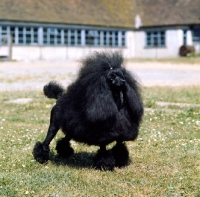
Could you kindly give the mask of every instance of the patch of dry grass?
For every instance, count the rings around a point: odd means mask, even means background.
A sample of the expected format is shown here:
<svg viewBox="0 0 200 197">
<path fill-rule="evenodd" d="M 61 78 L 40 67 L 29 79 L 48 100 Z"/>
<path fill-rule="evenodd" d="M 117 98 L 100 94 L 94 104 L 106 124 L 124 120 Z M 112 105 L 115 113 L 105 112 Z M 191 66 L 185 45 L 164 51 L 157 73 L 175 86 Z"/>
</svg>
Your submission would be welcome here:
<svg viewBox="0 0 200 197">
<path fill-rule="evenodd" d="M 196 64 L 200 64 L 200 57 L 198 56 L 192 56 L 190 57 L 186 57 L 170 58 L 156 58 L 158 59 L 153 58 L 149 58 L 145 59 L 145 58 L 140 59 L 140 58 L 129 59 L 126 61 L 133 62 L 152 62 L 165 63 L 180 64 L 189 64 L 191 65 Z"/>
<path fill-rule="evenodd" d="M 42 81 L 44 80 L 44 76 L 42 75 L 38 75 L 32 74 L 34 75 L 24 74 L 19 74 L 15 76 L 12 76 L 14 75 L 8 76 L 0 77 L 0 81 L 4 83 L 9 83 L 24 82 L 24 83 L 28 81 Z M 64 73 L 61 75 L 57 76 L 51 73 L 46 73 L 46 76 L 52 80 L 63 80 L 67 78 L 71 80 L 75 78 L 75 75 L 71 73 Z"/>
</svg>

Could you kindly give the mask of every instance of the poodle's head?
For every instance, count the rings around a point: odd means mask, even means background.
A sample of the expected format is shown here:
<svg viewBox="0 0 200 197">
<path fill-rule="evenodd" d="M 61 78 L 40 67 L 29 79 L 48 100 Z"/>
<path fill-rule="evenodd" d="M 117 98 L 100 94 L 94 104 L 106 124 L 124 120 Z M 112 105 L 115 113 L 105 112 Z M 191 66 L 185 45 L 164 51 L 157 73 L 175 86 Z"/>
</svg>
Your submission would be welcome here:
<svg viewBox="0 0 200 197">
<path fill-rule="evenodd" d="M 107 83 L 109 85 L 104 87 L 110 87 L 111 90 L 121 90 L 124 86 L 126 80 L 124 74 L 125 70 L 123 67 L 123 59 L 124 61 L 121 51 L 117 51 L 113 52 L 96 52 L 92 54 L 83 60 L 83 66 L 80 71 L 79 75 L 79 79 L 80 79 L 83 85 L 86 81 L 86 83 L 93 88 L 93 86 L 97 87 L 96 83 L 97 85 L 98 83 L 101 88 L 103 83 Z"/>
<path fill-rule="evenodd" d="M 107 74 L 106 79 L 107 77 L 107 81 L 111 89 L 122 89 L 125 83 L 125 79 L 124 75 L 122 71 L 122 69 L 118 68 L 115 69 L 111 68 L 110 69 Z"/>
</svg>

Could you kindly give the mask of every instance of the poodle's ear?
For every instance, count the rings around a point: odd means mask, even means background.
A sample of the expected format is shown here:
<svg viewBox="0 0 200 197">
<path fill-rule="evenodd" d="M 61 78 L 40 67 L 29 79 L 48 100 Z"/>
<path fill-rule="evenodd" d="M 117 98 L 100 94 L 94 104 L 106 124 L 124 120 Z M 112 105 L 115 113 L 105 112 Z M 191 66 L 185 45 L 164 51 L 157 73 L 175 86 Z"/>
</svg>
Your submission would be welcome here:
<svg viewBox="0 0 200 197">
<path fill-rule="evenodd" d="M 89 86 L 87 91 L 86 94 L 87 101 L 86 104 L 86 116 L 88 121 L 93 122 L 100 122 L 106 120 L 106 119 L 114 117 L 118 111 L 111 92 L 104 76 L 101 76 L 99 80 L 98 80 L 93 84 Z"/>
<path fill-rule="evenodd" d="M 139 123 L 141 120 L 143 113 L 143 104 L 142 99 L 140 94 L 139 85 L 135 79 L 134 79 L 130 73 L 126 71 L 125 73 L 125 77 L 126 81 L 124 91 L 123 90 L 125 105 L 126 103 L 127 107 L 129 110 L 134 121 L 135 122 L 139 124 Z"/>
</svg>

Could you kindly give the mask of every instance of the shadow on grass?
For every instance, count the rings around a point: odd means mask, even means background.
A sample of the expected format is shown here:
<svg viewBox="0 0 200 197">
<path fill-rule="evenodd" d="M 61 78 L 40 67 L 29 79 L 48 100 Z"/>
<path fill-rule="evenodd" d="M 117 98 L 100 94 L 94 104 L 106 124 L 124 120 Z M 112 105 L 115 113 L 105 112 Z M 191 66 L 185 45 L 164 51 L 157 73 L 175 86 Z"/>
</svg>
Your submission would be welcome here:
<svg viewBox="0 0 200 197">
<path fill-rule="evenodd" d="M 57 166 L 69 166 L 77 169 L 81 169 L 85 168 L 86 169 L 96 169 L 93 166 L 93 160 L 96 154 L 94 151 L 94 153 L 82 152 L 75 153 L 69 157 L 67 158 L 62 157 L 57 154 L 51 152 L 50 155 L 50 160 L 52 163 L 53 164 Z M 128 165 L 120 167 L 118 168 L 124 168 L 131 164 L 132 162 L 132 161 L 129 157 Z"/>
<path fill-rule="evenodd" d="M 53 153 L 50 154 L 50 161 L 55 165 L 60 166 L 60 165 L 64 166 L 66 165 L 75 168 L 80 169 L 84 168 L 91 169 L 93 165 L 93 159 L 96 154 L 97 153 L 80 152 L 79 153 L 75 153 L 69 157 L 67 158 L 65 158 Z"/>
</svg>

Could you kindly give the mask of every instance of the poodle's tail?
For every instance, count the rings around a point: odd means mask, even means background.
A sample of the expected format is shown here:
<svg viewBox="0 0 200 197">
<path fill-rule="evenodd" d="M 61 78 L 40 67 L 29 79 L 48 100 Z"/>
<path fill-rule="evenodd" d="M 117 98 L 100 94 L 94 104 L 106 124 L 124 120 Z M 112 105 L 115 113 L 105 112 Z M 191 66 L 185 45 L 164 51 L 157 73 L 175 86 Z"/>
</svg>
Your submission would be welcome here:
<svg viewBox="0 0 200 197">
<path fill-rule="evenodd" d="M 64 90 L 64 89 L 61 85 L 54 81 L 52 81 L 50 82 L 44 86 L 43 91 L 45 96 L 49 97 L 47 98 L 52 98 L 57 99 L 63 94 Z"/>
</svg>

